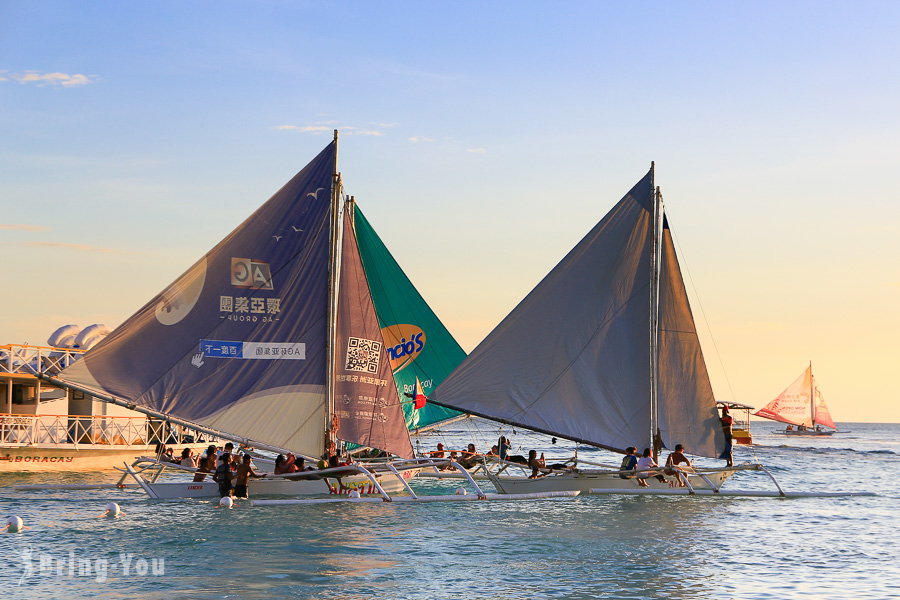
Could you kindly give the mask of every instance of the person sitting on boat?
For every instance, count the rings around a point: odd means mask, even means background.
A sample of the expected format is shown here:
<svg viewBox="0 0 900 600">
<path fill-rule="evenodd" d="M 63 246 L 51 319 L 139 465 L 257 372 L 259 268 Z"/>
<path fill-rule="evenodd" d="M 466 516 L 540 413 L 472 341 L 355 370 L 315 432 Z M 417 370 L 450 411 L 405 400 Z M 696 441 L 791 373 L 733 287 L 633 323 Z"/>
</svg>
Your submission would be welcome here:
<svg viewBox="0 0 900 600">
<path fill-rule="evenodd" d="M 667 456 L 666 467 L 676 467 L 680 464 L 684 464 L 691 467 L 691 462 L 684 453 L 684 448 L 682 444 L 676 444 L 675 448 L 676 449 Z M 671 474 L 675 474 L 675 469 L 668 470 L 667 468 L 666 473 Z"/>
<path fill-rule="evenodd" d="M 732 442 L 733 438 L 733 431 L 732 429 L 734 420 L 731 416 L 727 406 L 722 406 L 722 415 L 720 418 L 720 422 L 725 438 L 725 449 L 719 458 L 726 459 L 726 466 L 733 466 Z"/>
<path fill-rule="evenodd" d="M 220 464 L 222 456 L 227 453 L 233 456 L 233 451 L 234 447 L 233 443 L 229 442 L 225 444 L 223 451 L 217 452 L 217 466 Z"/>
<path fill-rule="evenodd" d="M 286 458 L 284 455 L 279 454 L 275 459 L 274 474 L 278 475 L 279 474 L 293 473 L 299 470 L 295 464 L 296 460 L 295 456 L 290 452 Z"/>
<path fill-rule="evenodd" d="M 251 455 L 244 453 L 241 464 L 237 468 L 236 473 L 234 493 L 235 497 L 243 498 L 247 498 L 247 487 L 249 478 L 256 478 L 265 477 L 265 473 L 259 474 L 254 471 L 251 465 Z"/>
<path fill-rule="evenodd" d="M 431 458 L 445 458 L 446 454 L 444 446 L 442 443 L 438 443 L 436 447 L 437 449 L 428 453 Z"/>
<path fill-rule="evenodd" d="M 476 449 L 474 443 L 469 443 L 466 450 L 462 451 L 461 456 L 458 462 L 464 469 L 472 469 L 478 462 Z"/>
<path fill-rule="evenodd" d="M 508 439 L 503 436 L 501 436 L 498 441 L 498 454 L 501 461 L 506 460 L 510 447 L 508 441 Z"/>
<path fill-rule="evenodd" d="M 164 456 L 166 452 L 166 447 L 162 442 L 157 442 L 155 445 L 154 453 L 158 461 L 159 460 L 163 460 Z"/>
<path fill-rule="evenodd" d="M 220 459 L 220 463 L 217 467 L 212 479 L 218 483 L 219 488 L 220 498 L 232 495 L 232 471 L 231 467 L 232 457 L 230 453 L 223 453 Z"/>
<path fill-rule="evenodd" d="M 197 467 L 197 463 L 194 457 L 191 448 L 187 447 L 182 450 L 181 457 L 179 461 L 179 465 L 186 467 L 195 468 Z"/>
<path fill-rule="evenodd" d="M 656 461 L 652 458 L 652 454 L 650 448 L 645 448 L 642 454 L 642 457 L 637 460 L 636 470 L 641 471 L 658 467 Z M 644 480 L 652 476 L 661 482 L 665 482 L 666 480 L 663 474 L 660 473 L 654 474 L 647 472 L 637 474 L 640 483 Z"/>
<path fill-rule="evenodd" d="M 544 454 L 542 452 L 540 458 L 537 458 L 537 451 L 533 449 L 529 451 L 529 452 L 527 465 L 532 468 L 532 473 L 529 479 L 534 479 L 546 475 L 546 473 L 541 472 L 546 469 Z"/>
<path fill-rule="evenodd" d="M 509 455 L 508 453 L 511 448 L 509 439 L 503 436 L 501 436 L 498 443 L 499 447 L 499 457 L 501 461 L 506 461 L 524 465 L 528 465 L 528 461 L 523 455 Z"/>
<path fill-rule="evenodd" d="M 635 469 L 637 464 L 637 458 L 634 454 L 637 448 L 629 446 L 625 450 L 625 455 L 620 466 L 620 471 L 631 471 Z M 625 479 L 633 478 L 634 474 L 619 473 L 620 478 Z M 639 484 L 646 485 L 646 483 L 639 481 Z"/>
<path fill-rule="evenodd" d="M 794 430 L 793 426 L 789 424 L 786 428 L 786 431 L 792 431 Z"/>
<path fill-rule="evenodd" d="M 198 463 L 197 470 L 194 475 L 193 482 L 201 482 L 206 479 L 206 475 L 214 472 L 215 461 L 214 454 L 212 456 L 208 455 L 202 455 Z"/>
</svg>

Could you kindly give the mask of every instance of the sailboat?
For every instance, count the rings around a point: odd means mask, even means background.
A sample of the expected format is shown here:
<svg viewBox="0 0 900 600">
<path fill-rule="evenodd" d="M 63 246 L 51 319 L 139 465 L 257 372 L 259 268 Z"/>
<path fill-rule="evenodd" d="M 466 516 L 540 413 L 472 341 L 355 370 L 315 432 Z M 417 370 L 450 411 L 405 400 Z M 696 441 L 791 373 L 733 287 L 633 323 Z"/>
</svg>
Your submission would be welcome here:
<svg viewBox="0 0 900 600">
<path fill-rule="evenodd" d="M 652 448 L 654 456 L 681 443 L 689 454 L 715 458 L 723 455 L 726 443 L 667 220 L 652 166 L 648 172 L 437 388 L 427 401 L 488 419 L 620 453 L 630 446 Z M 579 468 L 535 478 L 497 477 L 493 484 L 503 493 L 557 490 L 626 490 L 682 487 L 716 489 L 741 466 L 705 469 L 684 469 L 685 477 L 657 472 L 645 479 L 615 470 L 595 471 Z"/>
<path fill-rule="evenodd" d="M 836 427 L 825 402 L 824 397 L 816 382 L 810 361 L 809 367 L 787 388 L 764 407 L 752 414 L 768 419 L 786 423 L 788 428 L 778 433 L 789 435 L 812 436 L 829 436 L 835 433 Z"/>
<path fill-rule="evenodd" d="M 377 316 L 353 223 L 353 201 L 345 196 L 337 163 L 337 130 L 333 142 L 239 226 L 181 276 L 53 381 L 144 413 L 236 441 L 247 447 L 283 453 L 290 451 L 315 460 L 342 442 L 375 448 L 413 462 L 414 456 L 384 336 Z M 294 474 L 290 477 L 250 480 L 250 494 L 317 494 L 331 491 L 327 481 L 313 474 Z M 149 482 L 138 480 L 154 497 L 196 497 L 216 494 L 215 483 Z M 360 475 L 343 477 L 344 489 L 372 487 L 373 477 Z M 399 476 L 386 478 L 387 491 L 398 491 L 406 485 Z M 416 463 L 408 463 L 402 476 L 413 477 Z"/>
</svg>

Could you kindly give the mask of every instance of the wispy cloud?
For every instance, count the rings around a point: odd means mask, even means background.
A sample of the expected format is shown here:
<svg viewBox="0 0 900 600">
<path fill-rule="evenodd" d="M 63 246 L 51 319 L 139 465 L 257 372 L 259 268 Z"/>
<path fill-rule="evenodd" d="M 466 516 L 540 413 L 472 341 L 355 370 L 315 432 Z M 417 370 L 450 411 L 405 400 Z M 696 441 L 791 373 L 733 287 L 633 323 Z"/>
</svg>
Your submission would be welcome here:
<svg viewBox="0 0 900 600">
<path fill-rule="evenodd" d="M 342 134 L 347 136 L 354 135 L 379 136 L 385 135 L 384 129 L 396 126 L 396 123 L 378 123 L 371 127 L 360 127 L 347 125 L 341 126 L 333 122 L 328 122 L 324 124 L 307 125 L 303 126 L 286 124 L 274 127 L 276 130 L 285 131 L 290 131 L 300 133 L 309 133 L 314 135 L 318 135 L 324 133 L 331 133 L 334 129 L 338 129 Z"/>
<path fill-rule="evenodd" d="M 331 131 L 334 128 L 330 126 L 305 126 L 285 125 L 281 125 L 276 127 L 277 130 L 290 131 L 295 131 L 301 133 L 309 133 L 318 134 Z"/>
<path fill-rule="evenodd" d="M 478 154 L 485 154 L 487 153 L 486 149 L 482 148 L 470 148 L 466 149 L 466 152 Z"/>
<path fill-rule="evenodd" d="M 414 143 L 423 142 L 432 142 L 433 138 L 422 136 L 412 136 L 414 137 L 409 137 L 408 140 Z"/>
<path fill-rule="evenodd" d="M 4 72 L 0 73 L 0 81 L 14 80 L 22 84 L 34 84 L 40 86 L 50 85 L 55 86 L 72 87 L 95 83 L 90 78 L 82 74 L 70 74 L 58 72 L 48 73 L 43 73 L 36 71 L 27 71 L 23 73 L 10 73 Z"/>
<path fill-rule="evenodd" d="M 19 224 L 4 224 L 0 223 L 0 230 L 19 231 L 24 231 L 37 232 L 48 231 L 51 229 L 44 226 L 35 225 Z"/>
<path fill-rule="evenodd" d="M 31 247 L 38 247 L 59 248 L 67 250 L 71 250 L 81 252 L 88 252 L 108 254 L 128 254 L 127 252 L 114 249 L 88 245 L 56 242 L 48 242 L 33 241 L 14 244 Z"/>
</svg>

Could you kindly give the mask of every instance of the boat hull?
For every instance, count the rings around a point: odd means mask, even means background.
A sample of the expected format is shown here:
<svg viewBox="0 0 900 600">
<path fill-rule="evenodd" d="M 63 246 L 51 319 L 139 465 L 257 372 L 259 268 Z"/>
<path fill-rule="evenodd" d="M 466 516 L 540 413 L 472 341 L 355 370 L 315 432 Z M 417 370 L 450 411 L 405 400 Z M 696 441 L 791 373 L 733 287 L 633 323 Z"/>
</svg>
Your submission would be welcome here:
<svg viewBox="0 0 900 600">
<path fill-rule="evenodd" d="M 339 487 L 335 478 L 322 479 L 290 480 L 281 478 L 275 479 L 251 479 L 248 484 L 248 497 L 271 496 L 309 496 L 338 494 L 349 495 L 353 490 L 363 495 L 376 495 L 380 493 L 366 475 L 358 474 L 341 478 L 343 487 Z M 144 481 L 142 484 L 151 496 L 162 499 L 220 497 L 219 488 L 216 482 L 208 480 L 203 482 L 159 482 L 151 483 Z M 386 493 L 390 494 L 405 491 L 405 485 L 394 475 L 377 475 L 376 479 Z M 400 473 L 405 480 L 413 479 L 419 470 L 407 470 Z"/>
<path fill-rule="evenodd" d="M 775 432 L 785 435 L 789 436 L 812 437 L 825 437 L 833 435 L 835 432 L 830 430 L 826 431 L 813 431 L 809 430 L 803 431 L 796 430 L 790 431 L 783 431 Z"/>
<path fill-rule="evenodd" d="M 586 471 L 567 473 L 531 479 L 526 477 L 503 477 L 493 478 L 492 482 L 500 493 L 509 494 L 531 493 L 557 491 L 576 491 L 587 493 L 594 489 L 611 490 L 647 490 L 678 489 L 682 485 L 673 477 L 667 477 L 665 482 L 661 482 L 653 476 L 642 480 L 648 484 L 646 487 L 639 484 L 637 478 L 622 479 L 618 474 Z M 704 474 L 717 489 L 735 472 L 730 470 L 721 470 Z M 688 477 L 690 485 L 695 489 L 713 489 L 700 475 L 692 474 Z"/>
</svg>

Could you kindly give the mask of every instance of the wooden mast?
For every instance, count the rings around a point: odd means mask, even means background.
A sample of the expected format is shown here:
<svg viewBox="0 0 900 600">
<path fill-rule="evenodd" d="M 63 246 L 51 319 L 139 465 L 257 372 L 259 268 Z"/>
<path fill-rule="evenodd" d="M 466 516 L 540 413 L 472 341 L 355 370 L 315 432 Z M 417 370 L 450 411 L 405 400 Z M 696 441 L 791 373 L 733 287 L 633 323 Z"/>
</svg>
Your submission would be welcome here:
<svg viewBox="0 0 900 600">
<path fill-rule="evenodd" d="M 330 247 L 328 297 L 328 317 L 326 337 L 326 399 L 325 422 L 325 452 L 336 448 L 334 413 L 334 398 L 335 388 L 334 384 L 335 370 L 334 366 L 336 353 L 337 306 L 340 262 L 340 255 L 339 246 L 340 242 L 339 221 L 341 187 L 340 175 L 337 164 L 338 152 L 338 130 L 334 130 L 334 154 L 330 208 L 331 227 L 330 232 Z"/>
</svg>

